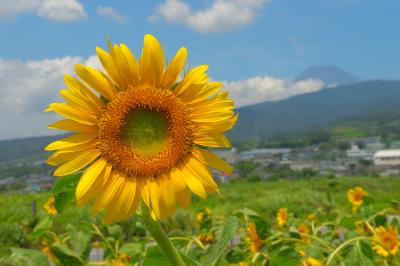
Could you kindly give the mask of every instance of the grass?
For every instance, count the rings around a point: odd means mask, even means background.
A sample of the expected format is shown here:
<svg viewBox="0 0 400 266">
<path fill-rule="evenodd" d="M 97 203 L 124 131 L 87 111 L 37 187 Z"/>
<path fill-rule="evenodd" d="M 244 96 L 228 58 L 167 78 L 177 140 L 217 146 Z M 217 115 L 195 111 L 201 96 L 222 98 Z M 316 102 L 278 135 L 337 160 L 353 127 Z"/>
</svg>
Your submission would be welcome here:
<svg viewBox="0 0 400 266">
<path fill-rule="evenodd" d="M 400 199 L 400 177 L 382 177 L 378 178 L 368 177 L 340 177 L 335 179 L 321 178 L 294 180 L 281 180 L 266 182 L 248 182 L 244 180 L 219 185 L 221 194 L 212 194 L 206 201 L 193 197 L 193 202 L 188 211 L 193 212 L 199 211 L 206 207 L 211 208 L 216 215 L 228 215 L 240 209 L 247 208 L 257 211 L 266 218 L 272 219 L 279 207 L 286 207 L 298 216 L 305 217 L 311 213 L 317 212 L 319 208 L 330 206 L 338 210 L 347 211 L 351 209 L 347 199 L 347 190 L 356 186 L 361 186 L 370 194 L 374 210 L 389 207 L 391 199 Z M 31 217 L 32 200 L 36 200 L 38 217 L 46 216 L 42 206 L 50 195 L 47 191 L 42 193 L 16 194 L 0 195 L 0 220 L 8 222 L 18 222 Z M 67 208 L 61 218 L 66 222 L 77 224 L 91 214 L 88 207 L 79 208 L 71 205 L 71 207 Z"/>
</svg>

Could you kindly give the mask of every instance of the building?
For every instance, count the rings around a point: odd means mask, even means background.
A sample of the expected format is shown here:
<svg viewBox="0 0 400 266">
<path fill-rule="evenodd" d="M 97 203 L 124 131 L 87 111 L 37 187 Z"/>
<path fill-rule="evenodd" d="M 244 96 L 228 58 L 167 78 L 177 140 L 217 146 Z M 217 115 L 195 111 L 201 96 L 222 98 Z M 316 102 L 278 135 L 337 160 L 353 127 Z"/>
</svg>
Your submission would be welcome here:
<svg viewBox="0 0 400 266">
<path fill-rule="evenodd" d="M 356 144 L 352 143 L 351 148 L 346 151 L 347 157 L 351 160 L 360 160 L 358 159 L 372 160 L 374 152 L 370 150 L 360 149 Z"/>
<path fill-rule="evenodd" d="M 278 158 L 280 160 L 286 160 L 288 157 L 291 151 L 291 149 L 285 148 L 265 148 L 263 149 L 255 149 L 247 151 L 241 152 L 239 155 L 239 160 L 244 161 L 248 160 L 252 160 L 256 161 L 259 160 L 260 162 L 263 161 L 270 159 Z"/>
<path fill-rule="evenodd" d="M 400 166 L 400 149 L 390 149 L 388 150 L 383 150 L 377 151 L 373 157 L 374 161 L 374 165 L 379 166 Z"/>
<path fill-rule="evenodd" d="M 310 160 L 284 160 L 286 161 L 281 161 L 279 164 L 280 166 L 287 167 L 291 168 L 292 170 L 301 171 L 299 170 L 309 169 L 320 170 L 319 164 L 318 161 Z"/>
</svg>

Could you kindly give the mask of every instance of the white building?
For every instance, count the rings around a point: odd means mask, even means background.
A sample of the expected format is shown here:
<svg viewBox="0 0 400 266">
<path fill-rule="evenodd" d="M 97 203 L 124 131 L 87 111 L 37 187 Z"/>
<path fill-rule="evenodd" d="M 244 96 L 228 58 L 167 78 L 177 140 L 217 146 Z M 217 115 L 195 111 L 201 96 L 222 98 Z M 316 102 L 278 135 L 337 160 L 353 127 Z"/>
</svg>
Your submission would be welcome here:
<svg viewBox="0 0 400 266">
<path fill-rule="evenodd" d="M 351 149 L 346 150 L 347 156 L 350 159 L 356 160 L 361 159 L 372 160 L 373 154 L 373 152 L 369 150 L 361 149 L 355 144 L 353 143 L 352 142 Z"/>
<path fill-rule="evenodd" d="M 400 166 L 400 149 L 391 149 L 389 150 L 381 150 L 376 152 L 373 158 L 374 158 L 374 165 L 379 166 Z"/>
</svg>

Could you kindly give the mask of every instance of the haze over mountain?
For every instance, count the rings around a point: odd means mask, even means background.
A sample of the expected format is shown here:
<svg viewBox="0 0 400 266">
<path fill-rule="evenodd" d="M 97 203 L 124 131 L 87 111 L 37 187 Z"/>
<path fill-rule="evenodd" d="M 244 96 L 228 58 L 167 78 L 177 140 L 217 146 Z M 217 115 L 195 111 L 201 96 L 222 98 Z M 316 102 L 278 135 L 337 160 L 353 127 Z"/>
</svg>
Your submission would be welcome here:
<svg viewBox="0 0 400 266">
<path fill-rule="evenodd" d="M 310 67 L 305 71 L 295 78 L 295 82 L 296 81 L 311 79 L 318 79 L 324 82 L 327 86 L 338 85 L 343 85 L 355 83 L 360 81 L 360 79 L 353 75 L 338 67 L 330 65 L 315 65 Z"/>
<path fill-rule="evenodd" d="M 325 89 L 317 92 L 295 96 L 278 102 L 266 102 L 254 105 L 239 108 L 240 116 L 238 121 L 230 135 L 235 139 L 256 138 L 261 138 L 268 137 L 283 132 L 291 132 L 315 125 L 323 126 L 350 117 L 362 115 L 368 112 L 399 109 L 400 103 L 400 81 L 385 81 L 375 80 Z"/>
</svg>

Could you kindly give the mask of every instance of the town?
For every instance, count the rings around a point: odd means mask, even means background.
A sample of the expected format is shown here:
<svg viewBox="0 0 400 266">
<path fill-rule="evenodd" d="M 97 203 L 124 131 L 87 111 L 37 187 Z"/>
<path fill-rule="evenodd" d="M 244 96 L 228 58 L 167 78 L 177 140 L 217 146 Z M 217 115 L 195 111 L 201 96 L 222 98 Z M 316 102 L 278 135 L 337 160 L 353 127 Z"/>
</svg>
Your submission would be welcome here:
<svg viewBox="0 0 400 266">
<path fill-rule="evenodd" d="M 385 144 L 380 137 L 364 137 L 366 138 L 349 139 L 337 146 L 329 149 L 322 149 L 320 145 L 313 145 L 302 147 L 287 148 L 283 147 L 273 148 L 258 148 L 241 151 L 235 147 L 223 150 L 214 150 L 214 152 L 234 167 L 234 173 L 223 173 L 216 170 L 211 171 L 218 182 L 228 182 L 243 179 L 250 181 L 270 181 L 282 178 L 286 179 L 307 178 L 326 176 L 330 177 L 351 176 L 400 176 L 400 141 L 394 141 Z M 53 168 L 47 165 L 45 158 L 32 161 L 8 161 L 0 163 L 1 174 L 0 179 L 0 191 L 7 192 L 47 191 L 51 189 L 56 178 L 52 176 Z"/>
</svg>

